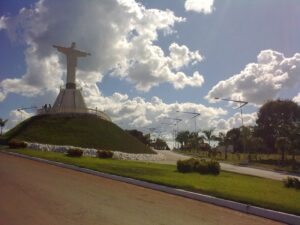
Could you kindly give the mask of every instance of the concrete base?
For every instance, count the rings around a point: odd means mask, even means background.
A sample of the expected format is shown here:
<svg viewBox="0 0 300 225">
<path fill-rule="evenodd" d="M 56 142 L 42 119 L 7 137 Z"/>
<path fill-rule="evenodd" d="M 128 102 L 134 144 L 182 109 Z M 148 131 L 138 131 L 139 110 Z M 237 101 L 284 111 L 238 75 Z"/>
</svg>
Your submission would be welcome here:
<svg viewBox="0 0 300 225">
<path fill-rule="evenodd" d="M 82 95 L 80 90 L 76 89 L 61 89 L 59 94 L 52 108 L 51 107 L 51 112 L 59 112 L 64 113 L 62 112 L 75 113 L 83 113 L 88 111 Z"/>
</svg>

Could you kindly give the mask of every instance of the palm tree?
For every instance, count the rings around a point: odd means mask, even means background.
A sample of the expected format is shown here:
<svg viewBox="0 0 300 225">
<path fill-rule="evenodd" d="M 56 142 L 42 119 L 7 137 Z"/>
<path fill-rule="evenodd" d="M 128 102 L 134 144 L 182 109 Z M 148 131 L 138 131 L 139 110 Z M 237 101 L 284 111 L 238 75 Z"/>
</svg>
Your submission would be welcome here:
<svg viewBox="0 0 300 225">
<path fill-rule="evenodd" d="M 189 136 L 189 131 L 182 131 L 178 133 L 175 139 L 176 141 L 180 143 L 181 147 L 181 150 L 184 146 L 185 144 L 186 146 Z"/>
<path fill-rule="evenodd" d="M 0 120 L 1 134 L 0 132 L 1 136 L 3 132 L 3 128 L 8 120 L 6 119 L 7 120 L 3 120 L 1 117 Z"/>
<path fill-rule="evenodd" d="M 213 134 L 214 128 L 209 128 L 211 129 L 203 130 L 202 129 L 202 133 L 205 135 L 202 135 L 202 138 L 207 141 L 208 141 L 209 146 L 210 144 L 210 142 L 214 140 L 218 140 L 218 138 L 214 135 Z"/>
<path fill-rule="evenodd" d="M 221 132 L 220 131 L 217 137 L 217 141 L 219 142 L 219 146 L 224 146 L 225 150 L 224 148 L 225 152 L 224 150 L 225 156 L 225 160 L 227 160 L 227 154 L 228 146 L 230 143 L 230 141 L 228 137 L 225 133 Z"/>
</svg>

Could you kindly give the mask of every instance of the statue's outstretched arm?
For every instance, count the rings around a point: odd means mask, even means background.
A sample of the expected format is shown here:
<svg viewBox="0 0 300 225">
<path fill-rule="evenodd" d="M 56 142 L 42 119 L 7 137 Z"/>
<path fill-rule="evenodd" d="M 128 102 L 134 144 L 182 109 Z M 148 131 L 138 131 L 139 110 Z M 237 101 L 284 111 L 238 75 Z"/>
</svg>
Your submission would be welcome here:
<svg viewBox="0 0 300 225">
<path fill-rule="evenodd" d="M 80 57 L 90 56 L 92 54 L 84 52 L 76 50 L 76 54 L 79 58 Z"/>
<path fill-rule="evenodd" d="M 53 45 L 53 47 L 57 49 L 59 51 L 63 52 L 67 50 L 69 48 L 61 47 L 62 46 Z"/>
</svg>

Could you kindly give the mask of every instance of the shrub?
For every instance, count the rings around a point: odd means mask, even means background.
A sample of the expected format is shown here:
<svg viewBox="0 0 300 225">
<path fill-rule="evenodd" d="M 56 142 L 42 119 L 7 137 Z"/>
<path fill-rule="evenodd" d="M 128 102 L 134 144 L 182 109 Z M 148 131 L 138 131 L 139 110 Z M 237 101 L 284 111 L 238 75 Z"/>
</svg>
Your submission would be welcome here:
<svg viewBox="0 0 300 225">
<path fill-rule="evenodd" d="M 208 161 L 203 160 L 203 159 L 200 161 L 196 159 L 191 158 L 191 159 L 177 161 L 177 169 L 178 171 L 183 173 L 192 172 L 197 172 L 201 174 L 211 174 L 218 175 L 220 172 L 220 164 L 216 161 L 212 160 Z"/>
<path fill-rule="evenodd" d="M 285 187 L 289 188 L 293 188 L 300 189 L 300 180 L 295 177 L 287 177 L 287 179 L 284 179 L 283 182 Z"/>
<path fill-rule="evenodd" d="M 207 169 L 208 173 L 212 174 L 217 175 L 220 173 L 220 166 L 219 162 L 212 160 L 210 161 L 208 161 L 207 164 Z"/>
<path fill-rule="evenodd" d="M 112 158 L 113 156 L 113 152 L 108 150 L 98 150 L 97 153 L 97 157 L 102 158 Z"/>
<path fill-rule="evenodd" d="M 18 139 L 14 139 L 10 140 L 8 144 L 10 145 L 8 146 L 12 149 L 25 148 L 27 147 L 27 145 L 24 141 L 16 140 Z"/>
<path fill-rule="evenodd" d="M 177 170 L 180 172 L 185 173 L 194 171 L 196 165 L 199 161 L 195 159 L 191 158 L 192 159 L 182 160 L 178 160 L 177 163 Z"/>
<path fill-rule="evenodd" d="M 199 161 L 200 162 L 196 164 L 194 170 L 195 171 L 201 174 L 207 174 L 208 172 L 208 165 L 206 161 L 202 159 L 203 160 Z"/>
<path fill-rule="evenodd" d="M 82 150 L 78 148 L 72 148 L 68 149 L 68 150 L 66 155 L 70 157 L 81 157 L 83 154 L 83 150 Z"/>
</svg>

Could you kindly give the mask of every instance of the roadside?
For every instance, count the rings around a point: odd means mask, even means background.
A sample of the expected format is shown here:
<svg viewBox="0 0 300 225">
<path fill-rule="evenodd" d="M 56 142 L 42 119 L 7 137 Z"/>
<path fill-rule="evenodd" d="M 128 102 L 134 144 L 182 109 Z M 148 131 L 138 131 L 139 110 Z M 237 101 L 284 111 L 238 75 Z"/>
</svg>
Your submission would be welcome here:
<svg viewBox="0 0 300 225">
<path fill-rule="evenodd" d="M 281 181 L 267 179 L 235 173 L 223 171 L 217 176 L 211 175 L 203 175 L 196 173 L 179 173 L 174 165 L 145 162 L 132 161 L 108 159 L 102 159 L 91 157 L 68 157 L 61 153 L 36 151 L 32 150 L 21 149 L 12 151 L 20 154 L 36 158 L 46 159 L 51 165 L 53 161 L 59 162 L 58 165 L 68 165 L 72 168 L 73 165 L 77 167 L 91 169 L 88 171 L 98 171 L 107 174 L 112 174 L 124 177 L 124 179 L 145 181 L 154 184 L 158 184 L 178 189 L 182 189 L 198 193 L 204 194 L 247 204 L 289 213 L 300 215 L 300 206 L 297 201 L 300 197 L 300 192 L 294 189 L 285 188 Z"/>
<path fill-rule="evenodd" d="M 21 224 L 25 225 L 38 224 L 75 225 L 83 224 L 87 225 L 92 224 L 137 225 L 141 224 L 148 225 L 158 224 L 171 225 L 178 225 L 185 224 L 196 225 L 201 224 L 210 225 L 225 224 L 245 225 L 249 224 L 254 225 L 275 225 L 283 224 L 274 221 L 201 202 L 148 189 L 132 185 L 66 169 L 51 165 L 4 154 L 0 153 L 0 178 L 1 182 L 0 191 L 0 213 L 1 223 L 8 224 Z"/>
<path fill-rule="evenodd" d="M 221 162 L 220 161 L 221 168 L 222 170 L 227 171 L 243 174 L 255 176 L 265 178 L 276 180 L 282 180 L 289 176 L 300 178 L 300 175 L 287 172 L 279 172 L 270 170 L 255 168 L 247 166 L 240 166 L 232 164 Z M 155 161 L 155 162 L 160 163 L 176 165 L 177 160 L 182 160 L 187 159 L 193 157 L 191 156 L 183 155 L 175 152 L 163 150 L 157 150 L 155 151 L 159 152 L 164 155 L 164 159 L 159 161 Z"/>
</svg>

